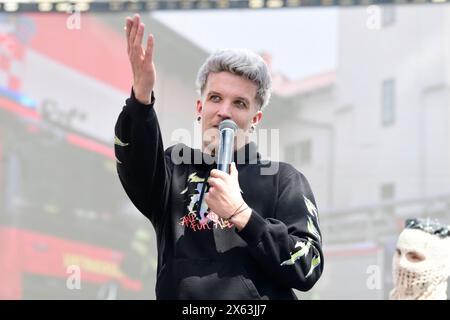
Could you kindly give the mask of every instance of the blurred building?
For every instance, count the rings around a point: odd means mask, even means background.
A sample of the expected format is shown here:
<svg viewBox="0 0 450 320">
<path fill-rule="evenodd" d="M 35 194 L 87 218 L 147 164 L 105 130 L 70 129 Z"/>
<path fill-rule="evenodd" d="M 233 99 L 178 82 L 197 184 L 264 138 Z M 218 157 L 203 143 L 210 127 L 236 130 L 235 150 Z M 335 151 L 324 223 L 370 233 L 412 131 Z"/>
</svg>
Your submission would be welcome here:
<svg viewBox="0 0 450 320">
<path fill-rule="evenodd" d="M 71 29 L 66 26 L 68 14 L 32 14 L 0 15 L 0 241 L 0 299 L 153 299 L 156 270 L 156 239 L 151 224 L 132 206 L 117 177 L 113 147 L 115 122 L 131 90 L 132 80 L 123 28 L 126 14 L 83 15 L 78 29 Z M 152 19 L 143 20 L 157 38 L 155 58 L 158 70 L 158 84 L 155 89 L 158 110 L 166 141 L 170 140 L 172 131 L 181 127 L 193 127 L 196 95 L 194 85 L 195 71 L 207 54 Z M 73 267 L 79 271 L 81 288 L 70 288 L 68 283 Z"/>
<path fill-rule="evenodd" d="M 450 219 L 450 101 L 449 90 L 450 46 L 450 8 L 446 6 L 386 6 L 350 8 L 339 11 L 338 65 L 336 69 L 325 74 L 298 81 L 284 81 L 275 76 L 275 90 L 282 100 L 267 108 L 264 126 L 268 128 L 280 128 L 280 148 L 283 159 L 293 164 L 309 178 L 317 199 L 325 248 L 326 264 L 324 276 L 313 290 L 312 298 L 386 298 L 391 286 L 391 261 L 396 239 L 406 217 L 428 216 L 448 223 Z M 378 288 L 370 289 L 371 266 L 383 278 Z M 360 278 L 346 286 L 349 278 Z"/>
<path fill-rule="evenodd" d="M 0 280 L 0 298 L 117 298 L 153 299 L 156 271 L 156 243 L 151 224 L 133 206 L 120 185 L 116 172 L 113 150 L 114 124 L 131 89 L 132 77 L 126 54 L 124 30 L 125 13 L 94 15 L 84 14 L 79 29 L 67 29 L 65 15 L 16 14 L 0 16 Z M 450 60 L 450 9 L 446 6 L 388 6 L 384 7 L 357 7 L 341 9 L 339 22 L 338 63 L 336 69 L 307 79 L 288 79 L 280 74 L 273 74 L 274 92 L 272 102 L 265 111 L 260 129 L 280 129 L 274 158 L 291 163 L 306 175 L 315 194 L 318 205 L 325 252 L 325 273 L 310 293 L 298 293 L 302 298 L 333 299 L 385 299 L 391 285 L 390 264 L 397 236 L 406 217 L 429 216 L 448 222 L 450 218 L 450 113 L 449 106 Z M 145 14 L 143 21 L 156 38 L 155 64 L 157 69 L 156 106 L 166 148 L 179 141 L 198 147 L 201 138 L 195 135 L 195 76 L 207 53 Z M 86 289 L 79 291 L 66 289 L 67 269 L 71 265 L 81 265 L 82 283 Z"/>
</svg>

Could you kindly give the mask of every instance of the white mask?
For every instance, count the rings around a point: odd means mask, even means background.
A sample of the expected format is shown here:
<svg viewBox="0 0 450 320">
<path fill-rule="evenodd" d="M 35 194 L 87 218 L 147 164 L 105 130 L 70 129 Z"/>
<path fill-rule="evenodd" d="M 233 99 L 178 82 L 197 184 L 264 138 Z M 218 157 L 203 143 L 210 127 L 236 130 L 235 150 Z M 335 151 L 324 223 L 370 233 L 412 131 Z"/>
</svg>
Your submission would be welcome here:
<svg viewBox="0 0 450 320">
<path fill-rule="evenodd" d="M 390 294 L 390 299 L 446 299 L 447 279 L 450 274 L 450 237 L 440 237 L 418 229 L 404 229 L 400 235 L 398 240 L 396 252 L 393 259 L 393 272 L 394 288 Z"/>
</svg>

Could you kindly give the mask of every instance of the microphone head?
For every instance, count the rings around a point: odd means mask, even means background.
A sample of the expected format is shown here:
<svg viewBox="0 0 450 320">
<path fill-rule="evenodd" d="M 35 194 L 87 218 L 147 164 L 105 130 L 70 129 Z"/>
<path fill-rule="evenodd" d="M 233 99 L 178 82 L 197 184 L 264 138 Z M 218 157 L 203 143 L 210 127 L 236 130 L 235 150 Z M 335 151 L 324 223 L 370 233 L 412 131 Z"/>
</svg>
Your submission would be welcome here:
<svg viewBox="0 0 450 320">
<path fill-rule="evenodd" d="M 230 119 L 226 119 L 221 122 L 219 126 L 219 130 L 221 131 L 225 129 L 232 129 L 234 133 L 238 128 L 238 127 L 234 121 Z"/>
</svg>

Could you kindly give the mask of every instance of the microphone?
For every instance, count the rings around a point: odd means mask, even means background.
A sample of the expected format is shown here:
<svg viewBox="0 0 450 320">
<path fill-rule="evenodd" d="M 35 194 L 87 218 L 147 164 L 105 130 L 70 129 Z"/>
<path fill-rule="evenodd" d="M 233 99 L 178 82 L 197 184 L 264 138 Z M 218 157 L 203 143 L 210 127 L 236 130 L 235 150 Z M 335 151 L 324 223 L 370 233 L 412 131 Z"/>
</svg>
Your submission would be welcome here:
<svg viewBox="0 0 450 320">
<path fill-rule="evenodd" d="M 220 137 L 218 151 L 217 156 L 218 154 L 217 161 L 217 169 L 230 174 L 230 166 L 234 150 L 234 140 L 235 132 L 238 128 L 235 122 L 230 119 L 226 119 L 221 122 L 219 126 L 219 131 Z"/>
</svg>

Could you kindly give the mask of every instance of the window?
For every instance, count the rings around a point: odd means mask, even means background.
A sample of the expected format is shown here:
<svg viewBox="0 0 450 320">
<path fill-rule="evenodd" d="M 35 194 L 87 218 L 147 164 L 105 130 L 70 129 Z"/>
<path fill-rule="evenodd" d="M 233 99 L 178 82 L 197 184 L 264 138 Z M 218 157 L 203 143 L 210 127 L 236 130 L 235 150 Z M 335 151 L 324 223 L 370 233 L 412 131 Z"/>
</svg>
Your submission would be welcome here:
<svg viewBox="0 0 450 320">
<path fill-rule="evenodd" d="M 392 183 L 389 183 L 381 185 L 381 200 L 391 200 L 395 198 L 395 185 Z"/>
<path fill-rule="evenodd" d="M 395 196 L 395 185 L 392 183 L 381 184 L 380 192 L 381 202 L 388 202 L 394 200 Z M 395 206 L 393 205 L 388 205 L 383 207 L 383 212 L 389 216 L 393 216 L 395 211 Z"/>
<path fill-rule="evenodd" d="M 394 124 L 395 120 L 395 79 L 388 79 L 383 81 L 382 88 L 382 122 L 383 126 L 388 126 Z"/>
<path fill-rule="evenodd" d="M 382 23 L 383 27 L 387 27 L 394 24 L 395 23 L 396 15 L 396 9 L 395 5 L 386 5 L 382 6 Z"/>
</svg>

